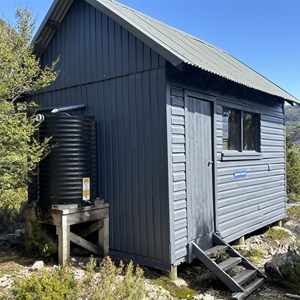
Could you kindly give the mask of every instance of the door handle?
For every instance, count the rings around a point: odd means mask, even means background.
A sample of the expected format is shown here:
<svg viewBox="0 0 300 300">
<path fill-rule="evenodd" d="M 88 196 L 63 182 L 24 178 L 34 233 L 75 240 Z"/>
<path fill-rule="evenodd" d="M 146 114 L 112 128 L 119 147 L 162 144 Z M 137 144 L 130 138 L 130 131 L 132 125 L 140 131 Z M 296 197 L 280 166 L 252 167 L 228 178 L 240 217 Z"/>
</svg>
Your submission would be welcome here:
<svg viewBox="0 0 300 300">
<path fill-rule="evenodd" d="M 214 162 L 212 161 L 208 161 L 208 166 L 213 165 Z"/>
</svg>

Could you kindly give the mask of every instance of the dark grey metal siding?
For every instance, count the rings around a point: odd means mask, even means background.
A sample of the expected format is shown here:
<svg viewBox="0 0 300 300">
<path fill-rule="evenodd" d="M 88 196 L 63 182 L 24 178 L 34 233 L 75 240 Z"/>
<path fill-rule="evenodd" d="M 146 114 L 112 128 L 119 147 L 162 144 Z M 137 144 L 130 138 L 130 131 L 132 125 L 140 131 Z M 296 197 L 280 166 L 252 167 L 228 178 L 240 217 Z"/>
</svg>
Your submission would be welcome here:
<svg viewBox="0 0 300 300">
<path fill-rule="evenodd" d="M 107 16 L 85 2 L 80 0 L 74 0 L 72 6 L 49 45 L 49 50 L 41 57 L 41 63 L 46 64 L 60 57 L 58 67 L 61 71 L 58 80 L 51 85 L 47 90 L 51 90 L 86 84 L 95 81 L 105 80 L 121 76 L 161 67 L 165 66 L 165 60 L 122 27 Z"/>
<path fill-rule="evenodd" d="M 169 251 L 169 223 L 166 116 L 166 93 L 165 60 L 109 18 L 84 2 L 76 0 L 59 28 L 42 60 L 46 64 L 60 55 L 60 74 L 56 82 L 45 91 L 37 96 L 38 101 L 43 107 L 86 103 L 87 107 L 87 114 L 95 116 L 97 123 L 98 147 L 98 171 L 99 181 L 98 194 L 110 203 L 110 247 L 113 253 L 129 258 L 135 258 L 137 262 L 154 267 L 168 268 L 170 264 Z"/>
<path fill-rule="evenodd" d="M 245 101 L 237 101 L 226 99 L 217 99 L 217 141 L 218 152 L 217 179 L 218 199 L 217 203 L 218 207 L 218 229 L 226 241 L 232 241 L 244 235 L 281 219 L 285 217 L 285 134 L 283 108 L 283 103 L 264 103 Z M 255 158 L 247 156 L 236 157 L 231 161 L 222 160 L 222 105 L 259 114 L 261 119 L 260 123 L 261 127 L 261 156 Z M 246 178 L 235 179 L 232 173 L 245 170 L 247 174 Z"/>
</svg>

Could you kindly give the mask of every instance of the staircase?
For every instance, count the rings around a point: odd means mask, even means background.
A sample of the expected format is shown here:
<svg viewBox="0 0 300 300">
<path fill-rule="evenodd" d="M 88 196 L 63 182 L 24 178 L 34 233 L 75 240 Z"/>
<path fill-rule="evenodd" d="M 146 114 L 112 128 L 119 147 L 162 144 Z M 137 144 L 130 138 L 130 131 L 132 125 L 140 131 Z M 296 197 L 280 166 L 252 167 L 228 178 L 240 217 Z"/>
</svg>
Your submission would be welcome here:
<svg viewBox="0 0 300 300">
<path fill-rule="evenodd" d="M 213 236 L 213 247 L 204 251 L 192 241 L 192 254 L 195 256 L 209 269 L 226 285 L 234 292 L 232 299 L 240 300 L 245 298 L 253 292 L 264 282 L 265 276 L 260 270 L 253 265 L 245 258 L 224 241 L 215 233 Z"/>
</svg>

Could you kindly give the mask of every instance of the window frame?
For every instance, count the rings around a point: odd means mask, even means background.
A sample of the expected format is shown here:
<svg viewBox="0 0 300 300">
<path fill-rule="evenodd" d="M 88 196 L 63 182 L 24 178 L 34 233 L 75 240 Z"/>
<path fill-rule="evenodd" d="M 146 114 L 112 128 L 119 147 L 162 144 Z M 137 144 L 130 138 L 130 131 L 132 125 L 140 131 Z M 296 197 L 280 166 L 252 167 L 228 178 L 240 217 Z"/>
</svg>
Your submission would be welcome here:
<svg viewBox="0 0 300 300">
<path fill-rule="evenodd" d="M 222 108 L 222 160 L 231 160 L 254 159 L 260 159 L 261 157 L 261 115 L 247 110 L 239 109 L 224 105 Z M 237 115 L 237 131 L 236 129 L 237 135 L 237 149 L 223 149 L 223 117 L 224 109 L 235 111 Z M 244 150 L 244 128 L 243 130 L 244 125 L 243 121 L 244 113 L 251 114 L 254 118 L 254 150 Z"/>
</svg>

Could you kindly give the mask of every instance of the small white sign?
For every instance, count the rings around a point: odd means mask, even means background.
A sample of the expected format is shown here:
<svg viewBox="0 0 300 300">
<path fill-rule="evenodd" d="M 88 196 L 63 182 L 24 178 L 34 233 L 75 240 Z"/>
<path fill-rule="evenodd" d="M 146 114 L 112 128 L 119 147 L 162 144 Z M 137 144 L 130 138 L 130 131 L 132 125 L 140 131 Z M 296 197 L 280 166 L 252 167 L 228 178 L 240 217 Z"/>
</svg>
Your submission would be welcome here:
<svg viewBox="0 0 300 300">
<path fill-rule="evenodd" d="M 89 201 L 90 199 L 90 178 L 83 178 L 82 181 L 82 189 L 83 201 Z"/>
</svg>

